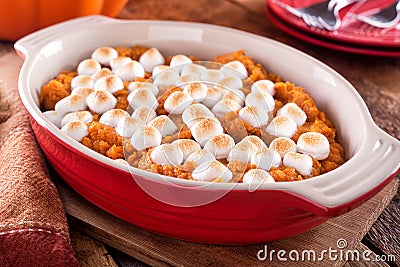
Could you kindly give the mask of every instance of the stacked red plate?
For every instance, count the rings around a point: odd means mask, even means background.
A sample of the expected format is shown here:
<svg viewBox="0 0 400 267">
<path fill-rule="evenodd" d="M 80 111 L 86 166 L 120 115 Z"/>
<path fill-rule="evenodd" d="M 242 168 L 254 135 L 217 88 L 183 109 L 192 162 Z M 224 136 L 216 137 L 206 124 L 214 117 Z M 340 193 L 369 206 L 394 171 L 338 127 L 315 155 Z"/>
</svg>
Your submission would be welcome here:
<svg viewBox="0 0 400 267">
<path fill-rule="evenodd" d="M 321 1 L 322 0 L 267 0 L 267 4 L 266 13 L 271 22 L 277 27 L 288 34 L 304 41 L 332 49 L 354 53 L 379 56 L 395 57 L 400 56 L 400 24 L 390 28 L 378 28 L 365 23 L 358 20 L 357 15 L 370 15 L 393 3 L 393 0 L 368 1 L 364 0 L 356 1 L 355 3 L 340 10 L 339 15 L 342 21 L 341 27 L 334 31 L 330 31 L 308 26 L 302 19 L 292 14 L 282 7 L 285 4 L 295 8 L 302 8 Z"/>
</svg>

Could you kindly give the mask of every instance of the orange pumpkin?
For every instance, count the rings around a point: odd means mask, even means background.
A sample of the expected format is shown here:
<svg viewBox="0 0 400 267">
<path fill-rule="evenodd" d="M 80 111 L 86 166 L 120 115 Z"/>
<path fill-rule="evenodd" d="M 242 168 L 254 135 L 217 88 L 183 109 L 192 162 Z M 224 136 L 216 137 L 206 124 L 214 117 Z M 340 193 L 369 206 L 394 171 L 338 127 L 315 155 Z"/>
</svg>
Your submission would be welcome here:
<svg viewBox="0 0 400 267">
<path fill-rule="evenodd" d="M 97 14 L 101 14 L 112 17 L 117 16 L 128 0 L 41 0 L 0 0 L 0 31 L 0 39 L 5 40 L 13 41 L 39 29 L 65 20 L 81 16 Z"/>
</svg>

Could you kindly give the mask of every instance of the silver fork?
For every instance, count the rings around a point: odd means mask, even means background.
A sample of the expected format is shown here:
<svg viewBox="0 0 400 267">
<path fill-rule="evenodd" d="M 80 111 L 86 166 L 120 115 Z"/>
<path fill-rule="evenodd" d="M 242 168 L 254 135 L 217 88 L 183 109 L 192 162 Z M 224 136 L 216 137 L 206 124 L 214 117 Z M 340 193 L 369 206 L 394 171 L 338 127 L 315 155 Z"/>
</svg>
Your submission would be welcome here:
<svg viewBox="0 0 400 267">
<path fill-rule="evenodd" d="M 295 8 L 279 1 L 279 0 L 273 1 L 278 5 L 294 15 L 303 19 L 305 23 L 309 26 L 327 30 L 329 31 L 333 31 L 339 28 L 341 24 L 341 20 L 339 16 L 339 11 L 343 8 L 359 0 L 336 0 L 324 1 L 316 3 L 306 7 L 300 8 Z"/>
<path fill-rule="evenodd" d="M 376 27 L 381 28 L 387 28 L 395 26 L 400 20 L 400 0 L 397 0 L 392 4 L 376 13 L 370 16 L 368 16 L 358 15 L 357 18 L 361 21 Z"/>
</svg>

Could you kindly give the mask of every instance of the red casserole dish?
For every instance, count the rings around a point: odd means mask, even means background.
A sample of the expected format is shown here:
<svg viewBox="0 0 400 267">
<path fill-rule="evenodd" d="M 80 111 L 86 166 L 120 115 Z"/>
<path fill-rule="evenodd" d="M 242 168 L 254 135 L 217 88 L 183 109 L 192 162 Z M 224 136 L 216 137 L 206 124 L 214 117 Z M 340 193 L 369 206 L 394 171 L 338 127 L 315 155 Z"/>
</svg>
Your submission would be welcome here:
<svg viewBox="0 0 400 267">
<path fill-rule="evenodd" d="M 29 113 L 33 129 L 40 145 L 49 162 L 66 182 L 80 194 L 96 205 L 121 219 L 153 232 L 176 238 L 198 242 L 226 244 L 247 244 L 275 240 L 299 234 L 315 227 L 331 217 L 341 215 L 356 207 L 374 195 L 392 179 L 399 170 L 400 152 L 400 142 L 377 127 L 373 121 L 364 102 L 352 85 L 336 72 L 321 62 L 297 50 L 270 39 L 228 28 L 205 24 L 164 21 L 143 21 L 110 19 L 102 16 L 91 16 L 72 20 L 38 31 L 17 41 L 14 48 L 25 58 L 19 77 L 19 90 L 22 101 Z M 91 150 L 62 133 L 59 129 L 45 118 L 39 108 L 38 95 L 41 86 L 64 69 L 70 69 L 97 47 L 104 46 L 131 46 L 135 44 L 156 47 L 168 54 L 179 53 L 193 54 L 201 58 L 212 58 L 216 55 L 242 49 L 273 72 L 305 88 L 312 94 L 320 108 L 328 114 L 337 127 L 339 140 L 346 150 L 346 161 L 344 165 L 328 173 L 302 181 L 265 184 L 254 190 L 243 184 L 221 183 L 209 183 L 177 179 L 122 165 Z"/>
</svg>

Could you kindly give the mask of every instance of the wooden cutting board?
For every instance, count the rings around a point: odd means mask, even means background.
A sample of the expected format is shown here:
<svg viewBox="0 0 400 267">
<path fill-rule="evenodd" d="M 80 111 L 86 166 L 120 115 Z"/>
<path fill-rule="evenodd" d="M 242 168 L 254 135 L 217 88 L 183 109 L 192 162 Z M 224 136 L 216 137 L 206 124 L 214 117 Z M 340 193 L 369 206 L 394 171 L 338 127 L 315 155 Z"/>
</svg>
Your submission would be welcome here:
<svg viewBox="0 0 400 267">
<path fill-rule="evenodd" d="M 153 266 L 260 266 L 268 264 L 270 257 L 264 260 L 258 260 L 257 253 L 262 259 L 265 255 L 264 251 L 270 252 L 276 250 L 272 258 L 275 266 L 293 266 L 294 262 L 289 259 L 289 252 L 294 258 L 298 252 L 300 256 L 305 251 L 313 251 L 316 255 L 316 261 L 296 261 L 296 266 L 343 266 L 346 262 L 345 252 L 358 249 L 360 257 L 367 248 L 362 246 L 360 252 L 360 242 L 375 221 L 397 192 L 398 184 L 398 179 L 395 179 L 376 195 L 353 211 L 339 217 L 331 219 L 317 228 L 298 236 L 278 241 L 245 246 L 208 245 L 178 240 L 151 233 L 125 222 L 98 208 L 87 201 L 73 190 L 54 174 L 54 181 L 58 189 L 66 211 L 72 224 L 80 231 L 143 262 Z M 287 261 L 279 261 L 276 254 L 280 249 L 286 252 Z M 330 258 L 326 253 L 322 260 L 317 259 L 324 250 L 328 251 L 335 250 Z"/>
</svg>

